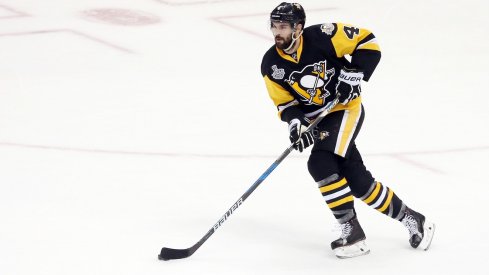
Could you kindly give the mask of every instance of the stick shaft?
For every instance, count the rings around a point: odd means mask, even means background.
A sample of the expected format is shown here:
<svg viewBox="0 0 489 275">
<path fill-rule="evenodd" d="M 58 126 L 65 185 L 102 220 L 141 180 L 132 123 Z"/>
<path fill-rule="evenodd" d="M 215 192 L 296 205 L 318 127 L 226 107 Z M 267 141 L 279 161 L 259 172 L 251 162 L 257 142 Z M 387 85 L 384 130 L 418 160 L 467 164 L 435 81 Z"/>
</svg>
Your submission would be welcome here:
<svg viewBox="0 0 489 275">
<path fill-rule="evenodd" d="M 158 258 L 161 260 L 179 259 L 189 257 L 219 229 L 222 225 L 257 188 L 275 169 L 293 150 L 294 145 L 292 143 L 268 168 L 253 184 L 224 214 L 204 236 L 196 243 L 192 247 L 185 249 L 174 249 L 163 247 Z M 306 131 L 313 130 L 325 116 L 335 107 L 338 102 L 337 96 L 333 101 L 329 102 L 325 109 L 309 126 Z"/>
</svg>

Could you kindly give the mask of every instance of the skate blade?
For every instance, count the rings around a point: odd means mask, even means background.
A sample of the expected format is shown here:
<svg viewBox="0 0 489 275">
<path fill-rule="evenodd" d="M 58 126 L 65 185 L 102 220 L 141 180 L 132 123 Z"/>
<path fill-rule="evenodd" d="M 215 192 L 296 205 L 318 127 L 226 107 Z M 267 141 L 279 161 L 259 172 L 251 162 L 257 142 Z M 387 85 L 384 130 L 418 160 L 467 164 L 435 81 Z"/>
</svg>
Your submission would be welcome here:
<svg viewBox="0 0 489 275">
<path fill-rule="evenodd" d="M 363 240 L 358 242 L 351 245 L 337 248 L 333 250 L 337 257 L 341 259 L 351 258 L 368 254 L 370 250 L 366 244 L 365 240 Z"/>
<path fill-rule="evenodd" d="M 435 229 L 435 225 L 434 223 L 427 220 L 425 220 L 425 222 L 423 226 L 424 234 L 422 241 L 420 243 L 419 248 L 425 250 L 425 251 L 429 249 L 430 246 L 434 235 Z"/>
</svg>

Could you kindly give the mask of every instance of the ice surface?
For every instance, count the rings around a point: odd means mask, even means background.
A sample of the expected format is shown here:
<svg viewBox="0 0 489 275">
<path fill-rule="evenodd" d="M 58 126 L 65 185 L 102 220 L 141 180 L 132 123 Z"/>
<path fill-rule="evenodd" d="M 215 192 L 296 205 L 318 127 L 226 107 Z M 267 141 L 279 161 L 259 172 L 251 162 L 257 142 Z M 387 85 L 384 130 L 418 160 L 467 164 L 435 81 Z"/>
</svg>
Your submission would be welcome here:
<svg viewBox="0 0 489 275">
<path fill-rule="evenodd" d="M 407 204 L 436 222 L 437 230 L 429 252 L 410 249 L 407 231 L 400 225 L 357 201 L 356 206 L 372 253 L 366 256 L 347 260 L 336 259 L 328 244 L 340 234 L 333 231 L 334 220 L 306 169 L 307 153 L 293 152 L 207 242 L 189 259 L 166 262 L 156 260 L 161 247 L 186 248 L 197 242 L 288 145 L 286 125 L 279 121 L 260 74 L 261 57 L 272 43 L 266 14 L 281 1 L 237 0 L 60 1 L 5 0 L 0 3 L 0 199 L 0 275 L 223 274 L 487 274 L 484 255 L 489 251 L 487 211 L 489 139 L 486 77 L 489 71 L 488 2 L 484 0 L 452 1 L 419 0 L 329 1 L 301 1 L 308 15 L 307 25 L 326 22 L 345 22 L 368 28 L 375 32 L 383 52 L 382 60 L 371 81 L 362 87 L 367 116 L 357 143 L 366 163 L 376 178 L 392 188 Z"/>
</svg>

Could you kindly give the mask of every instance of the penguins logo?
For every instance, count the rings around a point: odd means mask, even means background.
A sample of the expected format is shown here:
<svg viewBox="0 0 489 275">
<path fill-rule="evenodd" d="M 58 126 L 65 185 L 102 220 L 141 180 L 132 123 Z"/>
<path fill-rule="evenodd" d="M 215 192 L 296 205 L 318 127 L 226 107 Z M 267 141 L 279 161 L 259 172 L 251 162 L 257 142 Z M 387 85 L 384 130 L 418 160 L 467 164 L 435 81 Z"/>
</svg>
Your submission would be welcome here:
<svg viewBox="0 0 489 275">
<path fill-rule="evenodd" d="M 325 61 L 320 61 L 320 62 L 305 66 L 301 72 L 296 71 L 292 72 L 286 82 L 302 97 L 304 102 L 308 105 L 313 105 L 323 106 L 327 97 L 331 94 L 326 88 L 335 72 L 334 68 L 327 70 L 326 66 L 327 62 Z"/>
</svg>

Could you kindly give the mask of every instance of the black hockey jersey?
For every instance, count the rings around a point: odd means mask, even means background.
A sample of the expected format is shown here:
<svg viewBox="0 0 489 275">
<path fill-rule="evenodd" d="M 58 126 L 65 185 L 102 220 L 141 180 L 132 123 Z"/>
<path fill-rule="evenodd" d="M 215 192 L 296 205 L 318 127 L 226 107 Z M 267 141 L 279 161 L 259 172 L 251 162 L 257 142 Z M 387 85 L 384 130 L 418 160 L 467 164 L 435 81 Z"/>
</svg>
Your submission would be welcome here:
<svg viewBox="0 0 489 275">
<path fill-rule="evenodd" d="M 357 69 L 364 72 L 364 80 L 368 81 L 380 59 L 380 50 L 374 35 L 368 30 L 341 23 L 327 23 L 307 27 L 300 38 L 299 45 L 295 58 L 273 46 L 264 55 L 261 66 L 261 73 L 264 78 L 269 95 L 276 106 L 282 120 L 287 121 L 282 115 L 283 111 L 290 107 L 298 108 L 309 118 L 314 118 L 323 111 L 326 104 L 335 98 L 335 88 L 340 71 L 344 67 Z M 339 104 L 332 110 L 335 111 L 353 108 L 362 102 L 359 97 L 344 106 Z M 344 57 L 351 55 L 351 61 Z"/>
</svg>

